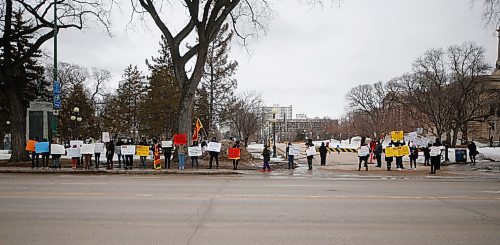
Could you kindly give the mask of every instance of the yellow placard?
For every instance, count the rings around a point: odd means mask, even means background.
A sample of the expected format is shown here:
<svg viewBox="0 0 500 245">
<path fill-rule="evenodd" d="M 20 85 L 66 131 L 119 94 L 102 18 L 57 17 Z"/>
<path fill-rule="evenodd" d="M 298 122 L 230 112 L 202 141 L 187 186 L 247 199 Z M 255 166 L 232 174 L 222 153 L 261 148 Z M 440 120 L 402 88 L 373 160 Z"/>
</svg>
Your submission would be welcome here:
<svg viewBox="0 0 500 245">
<path fill-rule="evenodd" d="M 147 146 L 137 145 L 136 148 L 136 155 L 139 156 L 149 156 L 149 146 Z"/>
<path fill-rule="evenodd" d="M 385 156 L 388 157 L 393 157 L 395 155 L 396 147 L 386 147 L 385 150 Z"/>
<path fill-rule="evenodd" d="M 398 156 L 408 156 L 410 153 L 409 146 L 406 145 L 404 146 L 397 147 L 399 148 L 398 151 Z"/>
<path fill-rule="evenodd" d="M 405 139 L 404 138 L 404 132 L 402 131 L 392 131 L 391 134 L 391 138 L 393 141 L 397 141 Z"/>
</svg>

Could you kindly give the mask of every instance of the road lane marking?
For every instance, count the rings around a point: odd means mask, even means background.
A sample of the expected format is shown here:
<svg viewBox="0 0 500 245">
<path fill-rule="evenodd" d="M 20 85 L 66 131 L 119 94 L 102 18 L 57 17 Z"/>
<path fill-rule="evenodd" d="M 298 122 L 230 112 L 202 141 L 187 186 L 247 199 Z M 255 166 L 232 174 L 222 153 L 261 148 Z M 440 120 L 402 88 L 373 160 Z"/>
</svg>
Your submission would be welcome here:
<svg viewBox="0 0 500 245">
<path fill-rule="evenodd" d="M 500 191 L 482 191 L 480 192 L 484 193 L 499 194 L 500 194 Z"/>
</svg>

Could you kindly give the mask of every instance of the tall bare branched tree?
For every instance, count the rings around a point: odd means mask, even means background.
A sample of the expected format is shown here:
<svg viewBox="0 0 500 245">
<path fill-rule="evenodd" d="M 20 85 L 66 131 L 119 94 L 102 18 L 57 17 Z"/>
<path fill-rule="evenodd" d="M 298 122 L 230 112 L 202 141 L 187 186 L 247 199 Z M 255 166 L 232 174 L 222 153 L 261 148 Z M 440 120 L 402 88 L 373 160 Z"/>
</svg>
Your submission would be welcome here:
<svg viewBox="0 0 500 245">
<path fill-rule="evenodd" d="M 192 130 L 194 97 L 197 88 L 203 76 L 210 43 L 215 39 L 224 23 L 229 23 L 233 30 L 244 42 L 259 30 L 263 29 L 265 25 L 265 19 L 269 14 L 269 3 L 265 0 L 234 0 L 230 1 L 224 0 L 182 0 L 176 1 L 132 0 L 134 10 L 139 13 L 148 13 L 165 37 L 169 48 L 175 73 L 175 77 L 181 92 L 179 107 L 179 125 L 178 129 L 180 133 L 191 134 Z M 174 33 L 175 26 L 169 20 L 170 14 L 162 13 L 162 8 L 171 9 L 177 7 L 182 12 L 188 13 L 187 20 L 177 33 Z M 195 42 L 191 45 L 185 45 L 189 42 Z"/>
<path fill-rule="evenodd" d="M 28 159 L 28 155 L 24 150 L 26 130 L 25 123 L 25 106 L 22 102 L 24 85 L 30 81 L 27 77 L 23 66 L 35 57 L 39 51 L 41 46 L 49 40 L 54 37 L 54 1 L 50 0 L 28 1 L 30 0 L 6 0 L 0 2 L 0 28 L 1 32 L 0 43 L 0 83 L 4 89 L 1 90 L 8 98 L 12 122 L 12 141 L 13 149 L 10 161 L 23 161 Z M 105 0 L 91 0 L 83 1 L 57 0 L 57 18 L 58 30 L 74 28 L 79 29 L 83 28 L 86 22 L 94 20 L 103 23 L 105 27 L 109 27 L 108 11 L 105 6 Z M 27 38 L 29 43 L 22 52 L 15 52 L 16 48 L 16 42 L 22 38 Z M 15 12 L 21 13 L 25 22 L 24 27 L 20 28 L 15 25 Z"/>
<path fill-rule="evenodd" d="M 239 138 L 244 142 L 245 147 L 247 147 L 249 142 L 250 138 L 256 134 L 260 127 L 261 118 L 262 114 L 262 106 L 263 106 L 261 97 L 254 92 L 244 93 L 240 95 L 233 98 L 231 104 L 227 109 L 226 113 L 232 129 L 237 133 Z"/>
</svg>

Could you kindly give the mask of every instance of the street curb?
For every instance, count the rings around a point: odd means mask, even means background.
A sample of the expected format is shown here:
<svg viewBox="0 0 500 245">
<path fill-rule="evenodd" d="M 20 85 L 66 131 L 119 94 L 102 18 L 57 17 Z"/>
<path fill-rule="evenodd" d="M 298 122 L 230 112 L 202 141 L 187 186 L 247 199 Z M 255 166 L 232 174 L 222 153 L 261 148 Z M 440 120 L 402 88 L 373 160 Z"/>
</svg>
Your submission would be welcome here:
<svg viewBox="0 0 500 245">
<path fill-rule="evenodd" d="M 36 169 L 0 169 L 0 173 L 13 174 L 64 174 L 87 175 L 215 175 L 235 175 L 242 174 L 241 172 L 230 170 L 205 171 L 165 170 L 78 170 L 66 169 L 60 170 L 48 169 L 44 170 Z"/>
</svg>

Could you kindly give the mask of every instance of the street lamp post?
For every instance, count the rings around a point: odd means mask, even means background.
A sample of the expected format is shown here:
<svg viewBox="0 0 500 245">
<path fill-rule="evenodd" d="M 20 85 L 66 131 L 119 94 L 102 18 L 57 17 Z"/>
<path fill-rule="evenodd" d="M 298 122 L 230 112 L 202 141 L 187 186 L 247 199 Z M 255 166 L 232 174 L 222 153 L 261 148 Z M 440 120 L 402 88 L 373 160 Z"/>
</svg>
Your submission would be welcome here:
<svg viewBox="0 0 500 245">
<path fill-rule="evenodd" d="M 78 140 L 78 132 L 77 130 L 78 126 L 77 122 L 78 123 L 82 121 L 82 117 L 80 117 L 79 110 L 79 108 L 78 107 L 74 107 L 73 110 L 73 112 L 70 118 L 73 122 L 74 120 L 74 127 L 75 133 Z"/>
<path fill-rule="evenodd" d="M 276 114 L 277 112 L 275 108 L 274 107 L 272 111 L 273 117 L 272 123 L 273 131 L 273 156 L 271 157 L 275 158 L 277 157 L 276 152 L 276 141 L 275 128 Z"/>
</svg>

